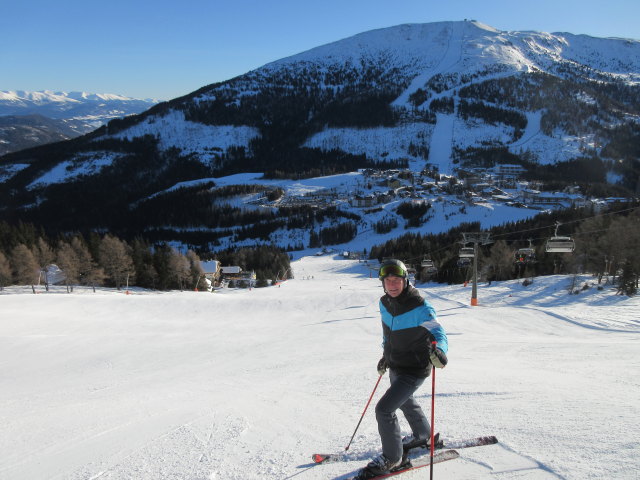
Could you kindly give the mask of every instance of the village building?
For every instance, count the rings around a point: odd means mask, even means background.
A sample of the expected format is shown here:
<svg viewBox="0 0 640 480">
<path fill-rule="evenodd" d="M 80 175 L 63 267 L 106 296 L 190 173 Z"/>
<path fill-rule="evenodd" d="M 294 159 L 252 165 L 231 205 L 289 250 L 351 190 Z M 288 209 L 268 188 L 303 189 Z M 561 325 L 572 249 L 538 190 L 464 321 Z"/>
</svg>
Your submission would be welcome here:
<svg viewBox="0 0 640 480">
<path fill-rule="evenodd" d="M 205 280 L 208 286 L 208 290 L 211 291 L 213 287 L 219 286 L 220 284 L 222 271 L 220 262 L 216 260 L 210 260 L 208 261 L 200 261 L 200 265 L 202 269 L 204 274 Z"/>
<path fill-rule="evenodd" d="M 589 205 L 589 203 L 582 195 L 559 192 L 542 192 L 537 190 L 523 189 L 520 193 L 520 199 L 523 204 L 528 205 L 544 207 L 562 207 L 566 208 L 573 207 L 584 207 Z"/>
</svg>

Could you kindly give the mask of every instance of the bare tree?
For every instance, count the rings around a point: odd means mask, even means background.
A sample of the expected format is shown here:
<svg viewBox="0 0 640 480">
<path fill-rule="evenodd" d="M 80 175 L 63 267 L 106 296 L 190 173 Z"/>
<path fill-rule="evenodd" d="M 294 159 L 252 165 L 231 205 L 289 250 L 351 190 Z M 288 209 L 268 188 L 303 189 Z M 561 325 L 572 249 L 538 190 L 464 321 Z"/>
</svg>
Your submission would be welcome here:
<svg viewBox="0 0 640 480">
<path fill-rule="evenodd" d="M 10 261 L 12 267 L 15 283 L 20 284 L 28 284 L 33 285 L 37 283 L 39 278 L 40 272 L 39 266 L 34 255 L 26 245 L 22 244 L 18 244 L 11 252 Z"/>
<path fill-rule="evenodd" d="M 12 276 L 11 266 L 8 260 L 2 252 L 0 252 L 0 291 L 2 291 L 5 285 L 11 284 Z"/>
<path fill-rule="evenodd" d="M 51 247 L 42 237 L 38 237 L 33 248 L 33 252 L 36 259 L 40 267 L 40 270 L 43 275 L 46 290 L 48 291 L 49 289 L 48 266 L 54 261 L 55 255 L 54 251 Z"/>
<path fill-rule="evenodd" d="M 611 217 L 604 217 L 600 216 L 584 220 L 576 230 L 576 248 L 573 255 L 568 258 L 568 263 L 574 264 L 573 271 L 589 271 L 595 273 L 601 278 L 604 273 L 606 263 L 605 260 L 611 253 L 609 247 L 602 242 L 602 235 L 609 227 L 611 221 Z"/>
<path fill-rule="evenodd" d="M 196 289 L 200 287 L 200 282 L 204 277 L 204 271 L 201 265 L 199 256 L 192 250 L 188 250 L 186 257 L 190 265 L 190 275 L 192 283 Z"/>
<path fill-rule="evenodd" d="M 79 284 L 80 272 L 80 261 L 75 251 L 70 244 L 64 241 L 59 242 L 56 254 L 56 259 L 57 265 L 61 268 L 65 275 L 65 282 L 67 287 L 67 291 L 73 291 L 73 285 Z"/>
<path fill-rule="evenodd" d="M 42 237 L 38 237 L 34 249 L 34 254 L 39 265 L 43 270 L 54 261 L 55 256 L 55 252 L 51 247 Z"/>
<path fill-rule="evenodd" d="M 491 248 L 491 252 L 487 261 L 493 266 L 493 275 L 492 279 L 497 280 L 505 280 L 510 279 L 514 261 L 514 251 L 508 246 L 504 240 L 498 240 Z"/>
<path fill-rule="evenodd" d="M 118 289 L 127 281 L 128 277 L 134 273 L 133 262 L 129 252 L 128 246 L 122 241 L 117 238 L 110 235 L 105 235 L 100 244 L 99 249 L 99 262 L 106 275 Z"/>
</svg>

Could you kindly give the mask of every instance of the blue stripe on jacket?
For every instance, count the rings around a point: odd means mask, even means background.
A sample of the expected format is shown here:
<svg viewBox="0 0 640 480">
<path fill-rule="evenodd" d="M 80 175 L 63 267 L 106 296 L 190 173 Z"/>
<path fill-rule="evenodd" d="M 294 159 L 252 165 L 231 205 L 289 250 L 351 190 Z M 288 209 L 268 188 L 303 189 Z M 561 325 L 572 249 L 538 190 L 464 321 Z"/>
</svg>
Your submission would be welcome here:
<svg viewBox="0 0 640 480">
<path fill-rule="evenodd" d="M 423 303 L 417 307 L 407 312 L 394 317 L 387 310 L 381 300 L 379 304 L 382 320 L 391 331 L 398 331 L 410 328 L 422 327 L 429 331 L 436 341 L 436 346 L 446 354 L 448 351 L 448 341 L 447 336 L 443 328 L 436 319 L 436 312 L 432 305 L 425 299 Z M 383 345 L 385 340 L 383 335 Z"/>
</svg>

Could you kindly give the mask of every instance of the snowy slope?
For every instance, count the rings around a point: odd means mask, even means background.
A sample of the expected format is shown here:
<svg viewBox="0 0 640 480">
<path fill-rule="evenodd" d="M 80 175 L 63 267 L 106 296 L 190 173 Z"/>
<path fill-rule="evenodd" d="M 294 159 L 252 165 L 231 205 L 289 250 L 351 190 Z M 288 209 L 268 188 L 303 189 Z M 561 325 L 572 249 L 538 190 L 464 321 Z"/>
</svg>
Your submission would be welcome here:
<svg viewBox="0 0 640 480">
<path fill-rule="evenodd" d="M 265 73 L 296 66 L 301 69 L 314 62 L 327 71 L 358 61 L 357 53 L 366 61 L 377 62 L 384 71 L 402 70 L 411 83 L 391 105 L 413 109 L 409 99 L 411 94 L 422 88 L 437 75 L 447 75 L 461 80 L 465 76 L 473 80 L 458 81 L 431 98 L 451 96 L 458 102 L 457 90 L 467 84 L 515 75 L 522 72 L 542 71 L 554 73 L 561 64 L 586 65 L 584 71 L 595 76 L 604 72 L 634 84 L 640 81 L 640 44 L 637 40 L 603 39 L 563 33 L 527 32 L 504 32 L 474 21 L 406 25 L 367 32 L 269 64 L 258 72 Z M 390 129 L 326 129 L 307 140 L 304 146 L 317 147 L 327 150 L 338 148 L 353 154 L 365 154 L 371 158 L 419 160 L 408 149 L 409 142 L 430 146 L 429 163 L 439 166 L 441 172 L 452 173 L 455 167 L 451 162 L 453 146 L 463 149 L 491 144 L 506 145 L 514 154 L 527 150 L 534 154 L 540 163 L 551 164 L 580 156 L 585 145 L 595 149 L 593 138 L 559 133 L 553 136 L 543 135 L 540 130 L 541 112 L 524 112 L 528 118 L 527 131 L 523 137 L 514 140 L 512 129 L 502 125 L 492 125 L 481 122 L 464 122 L 452 115 L 438 115 L 435 127 L 416 123 Z M 402 136 L 390 147 L 388 137 L 391 132 Z M 418 136 L 408 134 L 413 128 L 425 132 Z"/>
<path fill-rule="evenodd" d="M 326 257 L 303 257 L 292 264 L 296 278 L 277 287 L 216 293 L 132 291 L 130 295 L 107 290 L 93 292 L 77 288 L 75 294 L 31 294 L 30 288 L 13 287 L 0 293 L 3 316 L 0 322 L 0 417 L 2 421 L 0 478 L 13 480 L 64 479 L 344 479 L 380 450 L 372 406 L 366 415 L 350 449 L 348 462 L 313 467 L 310 453 L 343 451 L 377 379 L 375 367 L 380 355 L 379 284 L 363 263 Z M 500 440 L 499 445 L 461 450 L 461 458 L 435 467 L 434 479 L 635 479 L 640 466 L 637 421 L 640 411 L 640 373 L 638 347 L 640 299 L 616 296 L 610 288 L 600 291 L 592 287 L 578 295 L 567 295 L 569 277 L 542 277 L 526 288 L 515 282 L 479 285 L 479 307 L 469 307 L 470 287 L 427 285 L 422 289 L 435 306 L 450 339 L 450 365 L 436 373 L 436 429 L 449 440 L 494 433 Z M 416 394 L 427 412 L 430 405 L 430 384 Z M 384 389 L 386 377 L 374 397 L 374 404 Z M 425 478 L 425 471 L 404 478 Z"/>
<path fill-rule="evenodd" d="M 125 138 L 129 140 L 147 135 L 153 135 L 159 139 L 158 147 L 164 151 L 170 148 L 179 148 L 184 154 L 199 153 L 201 161 L 208 162 L 218 157 L 220 153 L 232 146 L 241 146 L 248 147 L 251 140 L 261 135 L 257 128 L 245 126 L 210 126 L 185 120 L 184 113 L 179 111 L 173 111 L 158 119 L 148 119 L 114 136 L 116 138 Z"/>
</svg>

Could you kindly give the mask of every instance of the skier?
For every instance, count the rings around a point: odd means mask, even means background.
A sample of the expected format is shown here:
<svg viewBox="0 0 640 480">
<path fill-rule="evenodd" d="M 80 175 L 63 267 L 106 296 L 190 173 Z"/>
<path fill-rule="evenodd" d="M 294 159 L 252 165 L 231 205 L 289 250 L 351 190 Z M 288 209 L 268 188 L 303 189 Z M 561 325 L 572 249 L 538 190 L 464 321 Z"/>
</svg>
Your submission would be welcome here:
<svg viewBox="0 0 640 480">
<path fill-rule="evenodd" d="M 407 466 L 403 453 L 418 445 L 426 445 L 430 435 L 429 422 L 413 395 L 431 373 L 431 367 L 443 368 L 447 363 L 448 340 L 445 331 L 437 321 L 435 310 L 408 281 L 407 269 L 403 262 L 393 259 L 382 261 L 378 275 L 385 292 L 379 302 L 383 334 L 383 356 L 376 367 L 380 376 L 389 368 L 390 386 L 376 405 L 376 417 L 382 445 L 382 454 L 375 458 L 359 472 L 357 479 L 367 479 Z M 412 431 L 412 435 L 402 438 L 396 412 L 397 408 L 402 411 Z"/>
</svg>

